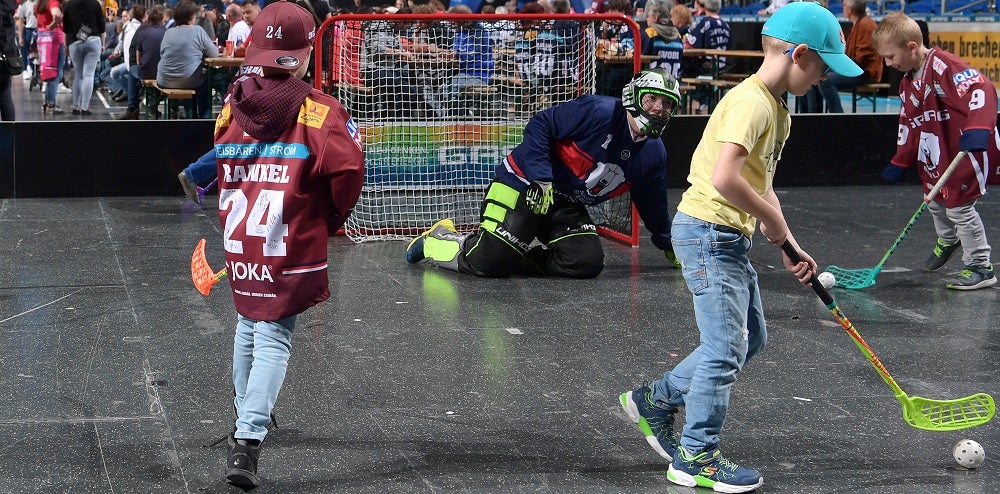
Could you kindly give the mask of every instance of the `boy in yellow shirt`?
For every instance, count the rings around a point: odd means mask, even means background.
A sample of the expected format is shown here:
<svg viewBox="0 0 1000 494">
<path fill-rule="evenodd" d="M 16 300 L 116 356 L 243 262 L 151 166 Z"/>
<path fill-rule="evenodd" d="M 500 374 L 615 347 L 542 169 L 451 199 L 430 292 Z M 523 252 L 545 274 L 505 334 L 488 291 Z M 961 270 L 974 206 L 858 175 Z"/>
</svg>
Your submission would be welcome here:
<svg viewBox="0 0 1000 494">
<path fill-rule="evenodd" d="M 710 118 L 702 138 L 693 155 L 687 188 L 672 224 L 672 244 L 693 297 L 701 344 L 672 370 L 654 383 L 620 395 L 621 406 L 646 435 L 648 443 L 662 456 L 671 461 L 667 478 L 676 485 L 709 487 L 718 492 L 743 493 L 762 486 L 762 474 L 723 458 L 719 448 L 719 438 L 728 408 L 731 387 L 739 371 L 766 343 L 766 330 L 757 275 L 747 256 L 758 219 L 763 235 L 777 247 L 787 242 L 799 249 L 786 222 L 771 182 L 792 122 L 783 100 L 786 91 L 801 97 L 831 70 L 845 76 L 858 76 L 862 71 L 845 53 L 844 36 L 834 15 L 814 2 L 792 2 L 776 12 L 763 26 L 764 61 L 757 72 L 724 96 Z M 800 250 L 803 262 L 794 263 L 783 253 L 784 266 L 805 285 L 816 266 L 814 259 Z M 681 406 L 685 408 L 686 420 L 679 443 L 674 435 L 674 415 Z"/>
</svg>

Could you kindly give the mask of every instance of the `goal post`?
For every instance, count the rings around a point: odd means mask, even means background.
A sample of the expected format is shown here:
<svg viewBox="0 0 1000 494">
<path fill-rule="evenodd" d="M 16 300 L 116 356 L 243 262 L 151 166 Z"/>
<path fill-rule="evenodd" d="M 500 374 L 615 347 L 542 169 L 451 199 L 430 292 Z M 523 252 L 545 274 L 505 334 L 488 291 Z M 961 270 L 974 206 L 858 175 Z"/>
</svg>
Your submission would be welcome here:
<svg viewBox="0 0 1000 494">
<path fill-rule="evenodd" d="M 634 50 L 622 54 L 601 52 L 599 42 L 604 22 L 628 23 L 640 47 L 638 26 L 631 20 L 618 15 L 532 14 L 345 14 L 328 19 L 319 29 L 315 61 L 315 87 L 338 98 L 360 127 L 365 147 L 365 180 L 360 199 L 343 229 L 348 237 L 357 242 L 376 240 L 406 240 L 424 231 L 440 219 L 452 218 L 461 233 L 478 229 L 482 199 L 498 165 L 521 140 L 525 125 L 534 113 L 585 94 L 594 94 L 600 77 L 600 62 L 630 65 L 633 73 L 641 67 L 640 54 Z M 602 236 L 638 246 L 639 220 L 627 193 L 588 208 Z"/>
</svg>

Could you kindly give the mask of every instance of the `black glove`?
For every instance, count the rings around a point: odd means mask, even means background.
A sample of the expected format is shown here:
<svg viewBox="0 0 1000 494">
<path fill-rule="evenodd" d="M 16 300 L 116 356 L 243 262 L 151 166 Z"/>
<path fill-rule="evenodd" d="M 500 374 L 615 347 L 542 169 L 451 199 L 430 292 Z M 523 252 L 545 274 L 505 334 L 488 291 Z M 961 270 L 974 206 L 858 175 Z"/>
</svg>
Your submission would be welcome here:
<svg viewBox="0 0 1000 494">
<path fill-rule="evenodd" d="M 666 249 L 664 252 L 667 259 L 673 266 L 679 269 L 683 267 L 680 262 L 677 258 L 673 250 L 671 249 Z"/>
<path fill-rule="evenodd" d="M 525 196 L 526 202 L 530 210 L 536 214 L 546 214 L 549 208 L 554 202 L 553 188 L 551 182 L 533 181 L 527 188 Z"/>
</svg>

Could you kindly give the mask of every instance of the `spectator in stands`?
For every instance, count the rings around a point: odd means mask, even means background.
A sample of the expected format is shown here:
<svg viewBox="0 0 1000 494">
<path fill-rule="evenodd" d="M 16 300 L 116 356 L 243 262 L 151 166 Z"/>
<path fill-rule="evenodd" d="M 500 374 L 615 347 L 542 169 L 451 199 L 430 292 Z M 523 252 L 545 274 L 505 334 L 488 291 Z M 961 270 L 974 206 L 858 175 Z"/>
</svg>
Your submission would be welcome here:
<svg viewBox="0 0 1000 494">
<path fill-rule="evenodd" d="M 467 110 L 460 101 L 459 96 L 471 87 L 488 85 L 493 75 L 494 67 L 492 44 L 489 33 L 478 22 L 460 21 L 455 23 L 457 28 L 453 43 L 453 48 L 458 64 L 458 71 L 451 79 L 444 89 L 443 94 L 449 110 L 452 115 L 463 114 Z M 458 5 L 449 9 L 448 13 L 465 14 L 470 14 L 471 10 L 468 6 Z"/>
<path fill-rule="evenodd" d="M 680 36 L 682 37 L 686 36 L 688 32 L 694 25 L 694 19 L 690 8 L 683 4 L 676 4 L 670 10 L 671 23 L 676 27 Z"/>
<path fill-rule="evenodd" d="M 136 53 L 136 60 L 140 80 L 155 80 L 157 76 L 157 69 L 160 58 L 161 45 L 166 29 L 163 25 L 163 7 L 155 4 L 148 12 L 146 25 L 137 32 L 133 40 Z M 151 112 L 158 117 L 159 113 L 154 102 L 146 101 L 147 105 L 154 108 Z"/>
<path fill-rule="evenodd" d="M 727 50 L 730 44 L 731 33 L 729 25 L 719 17 L 719 13 L 721 6 L 721 0 L 700 0 L 696 2 L 705 8 L 705 14 L 688 33 L 684 38 L 684 48 L 693 48 Z M 724 69 L 725 63 L 724 57 L 720 57 L 718 61 L 713 61 L 710 56 L 686 62 L 682 72 L 683 77 L 695 77 L 713 72 L 713 64 L 717 63 L 719 67 Z M 713 89 L 709 86 L 701 85 L 693 93 L 693 99 L 698 102 L 697 113 L 706 115 Z"/>
<path fill-rule="evenodd" d="M 409 35 L 410 49 L 415 55 L 429 58 L 438 57 L 442 62 L 454 57 L 453 42 L 454 35 L 444 24 L 425 21 L 421 21 L 414 24 Z M 433 63 L 422 64 L 413 71 L 413 84 L 422 97 L 429 110 L 438 115 L 445 115 L 445 110 L 442 103 L 441 89 L 448 77 L 450 70 L 445 63 L 437 64 Z M 426 15 L 436 13 L 434 7 L 428 4 L 424 4 L 415 6 L 413 13 Z"/>
<path fill-rule="evenodd" d="M 702 17 L 706 15 L 706 9 L 703 2 L 699 0 L 695 0 L 693 9 L 692 10 L 692 15 L 696 22 Z"/>
<path fill-rule="evenodd" d="M 364 31 L 363 58 L 363 77 L 368 87 L 373 89 L 376 115 L 397 119 L 407 117 L 415 104 L 416 92 L 411 76 L 409 62 L 415 59 L 414 53 L 402 47 L 402 30 L 407 27 L 400 23 L 387 21 L 375 21 L 368 24 Z"/>
<path fill-rule="evenodd" d="M 127 22 L 123 26 L 122 37 L 119 46 L 123 62 L 111 70 L 111 77 L 115 78 L 119 86 L 125 90 L 127 103 L 127 108 L 125 113 L 118 118 L 122 120 L 133 120 L 138 119 L 139 111 L 139 84 L 138 67 L 135 63 L 134 57 L 135 51 L 132 47 L 135 33 L 141 26 L 146 14 L 145 7 L 137 3 L 130 9 Z"/>
<path fill-rule="evenodd" d="M 251 28 L 244 18 L 243 13 L 243 9 L 240 4 L 232 3 L 226 9 L 226 17 L 230 26 L 226 38 L 218 38 L 222 41 L 234 41 L 234 48 L 242 46 L 249 38 Z"/>
<path fill-rule="evenodd" d="M 92 0 L 68 0 L 64 5 L 64 29 L 67 36 L 68 49 L 75 71 L 72 87 L 72 114 L 77 115 L 91 115 L 89 107 L 93 91 L 94 80 L 97 64 L 100 58 L 105 28 L 105 16 L 100 4 Z"/>
<path fill-rule="evenodd" d="M 577 58 L 580 54 L 575 50 L 579 45 L 580 33 L 580 21 L 562 20 L 557 20 L 551 23 L 549 30 L 553 35 L 556 45 L 554 49 L 555 69 L 553 84 L 557 87 L 568 87 L 578 80 L 578 67 Z M 554 14 L 571 14 L 570 0 L 552 0 Z"/>
<path fill-rule="evenodd" d="M 165 33 L 160 47 L 160 59 L 157 69 L 157 84 L 163 88 L 193 89 L 197 92 L 194 99 L 195 115 L 199 118 L 211 118 L 211 89 L 202 66 L 202 60 L 206 57 L 215 57 L 219 55 L 218 49 L 204 30 L 196 26 L 198 7 L 190 0 L 180 0 L 175 9 L 175 18 L 176 26 Z"/>
<path fill-rule="evenodd" d="M 676 265 L 670 240 L 670 223 L 667 192 L 667 156 L 661 136 L 680 101 L 677 81 L 659 68 L 640 71 L 616 98 L 588 94 L 536 113 L 525 126 L 523 140 L 497 165 L 493 182 L 485 193 L 478 232 L 467 235 L 459 234 L 451 220 L 441 220 L 408 244 L 404 258 L 411 264 L 426 260 L 439 268 L 480 276 L 505 277 L 515 273 L 594 279 L 604 268 L 603 248 L 587 206 L 599 204 L 628 191 L 656 247 L 664 251 L 669 264 Z M 542 244 L 532 247 L 536 239 Z"/>
<path fill-rule="evenodd" d="M 113 67 L 122 63 L 121 53 L 117 51 L 121 40 L 121 30 L 124 22 L 127 22 L 128 10 L 123 10 L 112 19 L 106 22 L 106 27 L 104 40 L 105 44 L 98 70 L 98 80 L 106 85 L 108 92 L 112 100 L 117 102 L 124 101 L 125 97 L 125 89 L 115 78 L 111 77 L 111 71 Z"/>
<path fill-rule="evenodd" d="M 56 76 L 52 79 L 44 79 L 46 83 L 42 112 L 50 111 L 54 114 L 63 114 L 63 110 L 55 103 L 59 85 L 63 78 L 63 68 L 66 60 L 65 43 L 65 35 L 63 29 L 63 21 L 62 4 L 60 0 L 37 0 L 35 13 L 37 22 L 38 32 L 50 31 L 59 49 L 53 49 L 53 55 L 52 60 L 56 62 Z"/>
<path fill-rule="evenodd" d="M 611 21 L 605 23 L 597 47 L 599 57 L 597 63 L 598 78 L 596 90 L 597 94 L 609 96 L 619 96 L 623 88 L 633 75 L 633 66 L 629 63 L 608 63 L 601 59 L 599 55 L 626 55 L 634 49 L 634 38 L 627 24 L 623 22 Z M 618 14 L 631 18 L 632 13 L 630 0 L 608 0 L 605 9 L 607 14 Z"/>
<path fill-rule="evenodd" d="M 867 15 L 867 3 L 863 0 L 843 0 L 844 15 L 853 23 L 846 41 L 846 54 L 854 60 L 864 71 L 862 75 L 854 77 L 848 77 L 834 73 L 829 74 L 826 79 L 817 86 L 826 104 L 826 112 L 831 113 L 843 113 L 839 91 L 849 91 L 861 84 L 880 82 L 884 64 L 883 58 L 877 52 L 871 42 L 871 36 L 877 26 L 876 22 Z"/>
<path fill-rule="evenodd" d="M 209 39 L 216 40 L 218 39 L 215 31 L 215 21 L 216 16 L 214 8 L 211 4 L 207 4 L 202 7 L 199 10 L 196 14 L 196 24 L 204 30 L 209 38 Z"/>
<path fill-rule="evenodd" d="M 534 66 L 535 47 L 542 23 L 534 20 L 518 21 L 513 40 L 514 52 L 514 62 L 518 71 L 518 77 L 526 84 L 530 85 L 534 76 Z M 537 2 L 531 1 L 522 6 L 518 14 L 541 14 L 545 12 L 543 7 Z"/>
<path fill-rule="evenodd" d="M 662 67 L 676 79 L 680 79 L 680 70 L 682 59 L 683 45 L 677 28 L 671 22 L 671 13 L 672 0 L 649 0 L 646 4 L 647 27 L 643 33 L 643 55 L 655 55 L 659 58 L 650 62 L 650 67 Z"/>
<path fill-rule="evenodd" d="M 244 24 L 241 6 L 232 2 L 226 7 L 224 16 L 216 30 L 220 46 L 228 40 L 233 39 L 234 39 L 234 46 L 243 42 L 236 43 L 235 39 L 232 37 L 233 27 L 242 22 Z M 245 34 L 250 34 L 248 29 Z"/>
<path fill-rule="evenodd" d="M 36 4 L 35 0 L 25 0 L 19 6 L 16 14 L 17 36 L 18 44 L 25 69 L 23 75 L 23 79 L 27 80 L 32 78 L 32 71 L 30 59 L 30 51 L 35 38 L 37 22 L 34 12 Z"/>
</svg>

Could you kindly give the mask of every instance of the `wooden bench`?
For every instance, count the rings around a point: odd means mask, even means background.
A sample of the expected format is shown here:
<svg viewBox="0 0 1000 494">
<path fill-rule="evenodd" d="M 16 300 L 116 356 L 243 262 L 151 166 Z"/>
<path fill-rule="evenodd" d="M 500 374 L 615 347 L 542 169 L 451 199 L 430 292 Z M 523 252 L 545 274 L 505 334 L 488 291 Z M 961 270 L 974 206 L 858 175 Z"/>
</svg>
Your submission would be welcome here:
<svg viewBox="0 0 1000 494">
<path fill-rule="evenodd" d="M 872 106 L 872 110 L 874 113 L 877 109 L 877 100 L 879 92 L 884 89 L 887 90 L 891 87 L 889 83 L 871 83 L 867 84 L 862 84 L 852 88 L 852 112 L 857 114 L 857 105 L 859 100 L 871 101 Z"/>
<path fill-rule="evenodd" d="M 687 85 L 693 87 L 688 91 L 693 91 L 698 87 L 708 87 L 710 90 L 710 95 L 708 105 L 709 114 L 726 91 L 740 84 L 741 81 L 714 79 L 703 76 L 694 78 L 681 78 L 682 85 Z"/>
<path fill-rule="evenodd" d="M 154 110 L 158 105 L 161 96 L 165 103 L 163 115 L 169 115 L 172 100 L 185 107 L 187 118 L 194 119 L 194 99 L 196 91 L 192 89 L 165 88 L 159 87 L 155 80 L 148 79 L 141 82 L 146 89 L 146 119 L 149 119 L 151 114 L 156 114 Z"/>
</svg>

